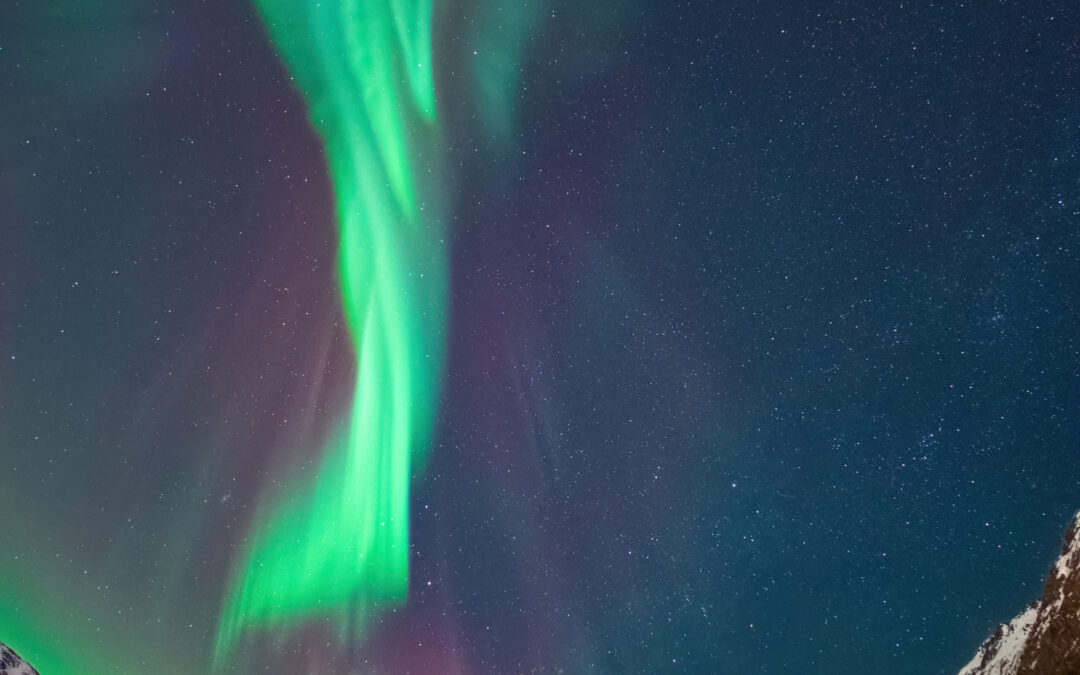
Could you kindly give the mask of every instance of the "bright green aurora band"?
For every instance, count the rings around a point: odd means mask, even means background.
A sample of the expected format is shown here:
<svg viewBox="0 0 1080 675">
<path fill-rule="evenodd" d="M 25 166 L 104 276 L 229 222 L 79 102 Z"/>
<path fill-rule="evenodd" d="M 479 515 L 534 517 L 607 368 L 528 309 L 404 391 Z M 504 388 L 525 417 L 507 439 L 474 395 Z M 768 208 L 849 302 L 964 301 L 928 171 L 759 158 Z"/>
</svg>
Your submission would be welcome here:
<svg viewBox="0 0 1080 675">
<path fill-rule="evenodd" d="M 358 635 L 376 607 L 405 601 L 408 582 L 408 501 L 410 473 L 429 443 L 443 349 L 443 320 L 446 290 L 443 236 L 434 194 L 439 173 L 425 149 L 436 145 L 435 102 L 431 55 L 431 0 L 255 0 L 269 32 L 308 104 L 310 117 L 323 142 L 336 198 L 339 233 L 339 272 L 345 319 L 355 348 L 357 373 L 350 417 L 327 446 L 316 478 L 305 486 L 284 488 L 257 516 L 226 594 L 215 645 L 215 661 L 220 664 L 230 658 L 245 634 L 270 629 L 287 630 L 309 620 L 332 620 L 342 635 Z"/>
</svg>

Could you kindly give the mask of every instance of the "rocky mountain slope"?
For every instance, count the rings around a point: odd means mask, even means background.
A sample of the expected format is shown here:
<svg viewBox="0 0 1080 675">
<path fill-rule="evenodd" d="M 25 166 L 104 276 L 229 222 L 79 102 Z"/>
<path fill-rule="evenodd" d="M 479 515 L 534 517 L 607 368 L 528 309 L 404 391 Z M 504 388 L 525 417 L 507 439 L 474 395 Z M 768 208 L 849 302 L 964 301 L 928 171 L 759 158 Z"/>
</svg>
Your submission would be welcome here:
<svg viewBox="0 0 1080 675">
<path fill-rule="evenodd" d="M 17 655 L 13 650 L 0 642 L 0 675 L 38 675 L 37 671 Z"/>
<path fill-rule="evenodd" d="M 960 671 L 960 675 L 1057 675 L 1080 672 L 1080 512 L 1069 527 L 1061 554 L 1049 575 L 1041 598 L 1030 605 L 1007 625 L 1001 625 L 988 640 L 981 645 L 973 659 Z"/>
</svg>

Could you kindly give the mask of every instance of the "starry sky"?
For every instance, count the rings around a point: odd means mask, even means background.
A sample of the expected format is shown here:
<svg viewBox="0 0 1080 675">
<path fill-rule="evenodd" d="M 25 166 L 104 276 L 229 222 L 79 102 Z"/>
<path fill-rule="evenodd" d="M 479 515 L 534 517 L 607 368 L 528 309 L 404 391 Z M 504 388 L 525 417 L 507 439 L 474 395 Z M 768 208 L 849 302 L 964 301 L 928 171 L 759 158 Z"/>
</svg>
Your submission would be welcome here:
<svg viewBox="0 0 1080 675">
<path fill-rule="evenodd" d="M 135 672 L 480 673 L 955 673 L 992 629 L 1038 596 L 1080 492 L 1080 11 L 1072 2 L 900 3 L 865 9 L 848 2 L 596 2 L 473 0 L 436 2 L 429 28 L 435 126 L 404 141 L 431 163 L 412 172 L 446 269 L 409 268 L 409 274 L 440 273 L 444 313 L 423 334 L 441 343 L 441 364 L 430 373 L 436 403 L 409 469 L 408 591 L 352 626 L 315 612 L 248 635 L 222 659 L 213 653 L 232 584 L 274 499 L 304 505 L 299 487 L 331 474 L 325 443 L 349 414 L 358 362 L 341 284 L 332 145 L 310 117 L 304 74 L 290 71 L 253 3 L 58 0 L 0 5 L 0 605 L 0 637 L 45 674 Z"/>
</svg>

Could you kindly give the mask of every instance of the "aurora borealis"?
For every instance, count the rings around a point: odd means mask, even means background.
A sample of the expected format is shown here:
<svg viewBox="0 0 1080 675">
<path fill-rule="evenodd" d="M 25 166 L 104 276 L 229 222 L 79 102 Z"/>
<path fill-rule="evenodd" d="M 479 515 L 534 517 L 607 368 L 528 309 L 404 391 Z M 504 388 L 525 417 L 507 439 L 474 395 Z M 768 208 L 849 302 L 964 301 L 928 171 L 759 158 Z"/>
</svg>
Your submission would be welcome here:
<svg viewBox="0 0 1080 675">
<path fill-rule="evenodd" d="M 351 415 L 326 449 L 327 454 L 305 494 L 275 496 L 275 507 L 256 523 L 242 571 L 230 593 L 218 636 L 217 657 L 224 659 L 244 628 L 286 624 L 326 613 L 338 617 L 338 632 L 360 634 L 374 603 L 403 603 L 408 585 L 408 500 L 414 453 L 422 454 L 429 439 L 442 352 L 445 287 L 444 238 L 434 191 L 419 184 L 422 179 L 437 184 L 441 171 L 417 175 L 415 154 L 423 158 L 424 137 L 433 138 L 434 98 L 430 52 L 430 5 L 426 2 L 262 2 L 259 9 L 292 69 L 299 74 L 299 83 L 325 147 L 338 206 L 338 261 L 345 320 L 356 352 L 357 373 Z"/>
<path fill-rule="evenodd" d="M 993 626 L 1033 598 L 1057 552 L 1062 526 L 1080 506 L 1079 356 L 1080 17 L 1072 3 L 855 7 L 841 3 L 606 3 L 386 0 L 33 3 L 0 4 L 0 576 L 0 636 L 45 675 L 76 673 L 557 673 L 955 673 Z"/>
</svg>

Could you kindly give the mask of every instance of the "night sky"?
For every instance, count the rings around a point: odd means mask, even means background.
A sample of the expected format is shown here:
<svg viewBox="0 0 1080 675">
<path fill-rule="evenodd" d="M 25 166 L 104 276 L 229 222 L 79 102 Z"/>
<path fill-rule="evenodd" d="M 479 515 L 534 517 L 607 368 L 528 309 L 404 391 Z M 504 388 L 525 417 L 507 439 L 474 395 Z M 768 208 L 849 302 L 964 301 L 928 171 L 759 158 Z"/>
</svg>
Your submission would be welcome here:
<svg viewBox="0 0 1080 675">
<path fill-rule="evenodd" d="M 0 637 L 46 675 L 161 672 L 450 673 L 951 673 L 962 667 L 989 633 L 1037 597 L 1080 496 L 1080 10 L 1074 2 L 890 3 L 864 8 L 848 2 L 595 2 L 472 0 L 435 3 L 430 35 L 436 111 L 429 135 L 407 137 L 438 170 L 413 172 L 445 256 L 445 313 L 429 334 L 445 344 L 428 440 L 413 451 L 407 596 L 349 630 L 319 614 L 246 636 L 237 652 L 215 660 L 214 645 L 231 583 L 268 505 L 326 474 L 324 443 L 348 415 L 358 361 L 342 308 L 336 208 L 325 143 L 254 5 L 242 1 L 0 3 Z"/>
</svg>

